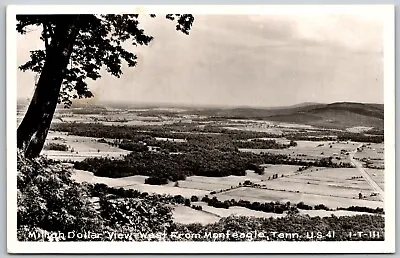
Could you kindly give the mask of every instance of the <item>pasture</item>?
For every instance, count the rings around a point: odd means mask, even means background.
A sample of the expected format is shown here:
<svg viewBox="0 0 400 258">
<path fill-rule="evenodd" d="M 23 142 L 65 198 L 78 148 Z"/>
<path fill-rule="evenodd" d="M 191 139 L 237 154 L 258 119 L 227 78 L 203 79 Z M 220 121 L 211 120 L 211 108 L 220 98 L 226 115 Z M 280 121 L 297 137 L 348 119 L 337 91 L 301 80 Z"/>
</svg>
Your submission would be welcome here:
<svg viewBox="0 0 400 258">
<path fill-rule="evenodd" d="M 383 207 L 383 203 L 375 196 L 371 196 L 373 190 L 361 175 L 356 168 L 309 168 L 301 172 L 295 171 L 290 174 L 284 174 L 284 177 L 279 177 L 273 180 L 261 181 L 256 181 L 256 176 L 253 177 L 254 182 L 261 184 L 261 188 L 249 187 L 243 187 L 226 191 L 221 193 L 217 193 L 218 199 L 228 200 L 233 198 L 238 199 L 257 201 L 263 202 L 274 201 L 287 202 L 285 201 L 298 202 L 302 201 L 305 203 L 315 205 L 320 204 L 324 204 L 329 208 L 346 207 L 354 205 L 372 207 L 370 208 Z M 364 198 L 359 199 L 360 192 Z"/>
<path fill-rule="evenodd" d="M 349 162 L 349 159 L 347 153 L 353 151 L 360 144 L 355 142 L 348 142 L 326 141 L 297 141 L 297 146 L 284 149 L 239 149 L 240 151 L 257 153 L 264 153 L 281 154 L 286 155 L 292 158 L 308 161 L 332 157 L 332 162 L 336 163 L 345 162 Z"/>
<path fill-rule="evenodd" d="M 80 161 L 86 158 L 91 157 L 109 157 L 118 158 L 129 153 L 129 151 L 114 147 L 106 143 L 100 142 L 98 138 L 78 136 L 74 135 L 68 135 L 67 133 L 50 131 L 46 140 L 45 145 L 51 143 L 61 144 L 65 145 L 69 147 L 69 151 L 48 150 L 44 149 L 42 153 L 44 155 L 51 159 L 65 161 Z"/>
<path fill-rule="evenodd" d="M 370 143 L 366 144 L 362 144 L 364 145 L 355 153 L 354 157 L 359 160 L 364 162 L 365 163 L 369 163 L 369 166 L 371 166 L 375 168 L 379 168 L 384 169 L 384 144 L 381 144 Z"/>
<path fill-rule="evenodd" d="M 384 181 L 385 177 L 384 172 L 386 170 L 380 169 L 367 169 L 369 168 L 365 169 L 365 170 L 376 183 L 384 190 L 385 180 Z"/>
<path fill-rule="evenodd" d="M 184 224 L 199 223 L 204 225 L 214 223 L 220 220 L 220 218 L 231 216 L 244 216 L 262 218 L 274 218 L 283 217 L 287 214 L 280 214 L 258 211 L 253 210 L 243 207 L 233 206 L 228 209 L 224 209 L 212 207 L 203 202 L 193 202 L 192 204 L 201 206 L 203 210 L 196 210 L 186 206 L 182 205 L 175 205 L 173 212 L 173 218 L 174 222 Z M 339 210 L 332 211 L 320 210 L 299 210 L 299 214 L 309 215 L 311 217 L 328 217 L 334 215 L 338 217 L 343 216 L 347 216 L 367 214 L 368 213 Z"/>
<path fill-rule="evenodd" d="M 229 191 L 216 194 L 217 198 L 222 201 L 234 199 L 239 200 L 247 200 L 253 202 L 267 202 L 274 201 L 285 202 L 289 201 L 294 203 L 303 202 L 309 205 L 314 205 L 323 204 L 330 208 L 344 207 L 355 206 L 363 206 L 371 208 L 383 207 L 384 206 L 382 202 L 362 199 L 338 197 L 338 196 L 321 195 L 317 194 L 288 191 L 281 190 L 281 191 L 256 188 L 243 187 Z"/>
</svg>

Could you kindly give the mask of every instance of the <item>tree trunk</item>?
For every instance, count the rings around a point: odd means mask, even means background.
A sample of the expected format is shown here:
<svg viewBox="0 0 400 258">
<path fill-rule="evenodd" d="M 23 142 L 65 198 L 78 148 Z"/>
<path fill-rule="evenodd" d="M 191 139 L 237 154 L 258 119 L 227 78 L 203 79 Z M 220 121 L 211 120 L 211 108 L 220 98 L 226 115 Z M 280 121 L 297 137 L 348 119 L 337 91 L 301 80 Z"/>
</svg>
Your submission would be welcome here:
<svg viewBox="0 0 400 258">
<path fill-rule="evenodd" d="M 39 81 L 36 86 L 35 92 L 24 118 L 18 128 L 17 133 L 17 147 L 22 150 L 26 158 L 34 158 L 39 155 L 44 145 L 57 104 L 62 83 L 65 77 L 65 74 L 76 36 L 78 32 L 78 27 L 76 23 L 76 17 L 69 16 L 65 16 L 63 20 L 56 25 L 51 43 L 46 50 L 46 60 L 40 75 Z"/>
</svg>

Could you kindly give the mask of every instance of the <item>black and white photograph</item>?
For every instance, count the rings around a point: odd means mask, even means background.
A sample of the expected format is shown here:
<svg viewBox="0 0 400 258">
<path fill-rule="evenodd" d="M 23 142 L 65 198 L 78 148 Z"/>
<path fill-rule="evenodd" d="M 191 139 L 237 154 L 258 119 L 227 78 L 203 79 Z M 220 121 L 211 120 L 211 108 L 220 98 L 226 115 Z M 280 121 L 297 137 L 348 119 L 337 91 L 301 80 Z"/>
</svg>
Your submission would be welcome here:
<svg viewBox="0 0 400 258">
<path fill-rule="evenodd" d="M 205 6 L 21 6 L 8 6 L 7 17 L 7 244 L 9 253 L 362 253 L 391 253 L 395 251 L 395 188 L 394 11 L 393 5 L 319 5 Z"/>
</svg>

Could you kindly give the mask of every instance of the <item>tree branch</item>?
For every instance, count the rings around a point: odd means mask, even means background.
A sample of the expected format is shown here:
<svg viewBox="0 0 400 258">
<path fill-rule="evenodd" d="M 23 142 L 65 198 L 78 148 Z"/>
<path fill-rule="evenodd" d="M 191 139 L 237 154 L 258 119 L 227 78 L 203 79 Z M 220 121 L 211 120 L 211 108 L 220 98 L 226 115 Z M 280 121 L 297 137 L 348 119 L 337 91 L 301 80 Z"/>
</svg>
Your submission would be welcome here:
<svg viewBox="0 0 400 258">
<path fill-rule="evenodd" d="M 47 23 L 43 23 L 44 36 L 44 40 L 46 52 L 46 56 L 47 55 L 49 47 L 49 34 L 48 27 Z"/>
</svg>

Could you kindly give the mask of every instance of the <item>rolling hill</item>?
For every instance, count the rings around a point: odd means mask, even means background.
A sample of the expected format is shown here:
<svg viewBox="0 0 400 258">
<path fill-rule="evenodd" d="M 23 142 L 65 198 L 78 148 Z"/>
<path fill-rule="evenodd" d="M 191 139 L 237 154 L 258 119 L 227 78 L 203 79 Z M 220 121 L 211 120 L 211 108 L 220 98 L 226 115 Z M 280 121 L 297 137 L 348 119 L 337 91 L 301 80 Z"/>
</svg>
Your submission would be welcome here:
<svg viewBox="0 0 400 258">
<path fill-rule="evenodd" d="M 204 107 L 182 106 L 184 111 L 178 111 L 171 109 L 163 112 L 170 114 L 193 114 L 210 117 L 224 119 L 256 119 L 273 121 L 291 123 L 305 124 L 323 128 L 342 129 L 361 126 L 364 127 L 373 127 L 375 132 L 378 131 L 382 132 L 384 128 L 384 105 L 380 104 L 345 102 L 337 102 L 329 104 L 307 102 L 299 104 L 283 107 L 255 108 L 257 107 Z M 93 111 L 104 109 L 111 104 L 99 104 L 95 105 L 90 104 L 82 106 L 76 105 L 74 107 L 78 108 L 85 107 Z M 164 105 L 158 105 L 150 106 L 144 106 L 149 109 L 147 115 L 160 114 L 159 108 Z M 19 101 L 20 108 L 25 101 Z M 132 106 L 122 106 L 126 109 L 132 108 Z M 138 104 L 135 108 L 143 106 Z"/>
<path fill-rule="evenodd" d="M 308 103 L 288 107 L 276 108 L 252 108 L 248 107 L 224 109 L 211 109 L 198 111 L 197 114 L 223 118 L 252 119 L 258 119 L 283 122 L 305 124 L 327 128 L 344 129 L 357 126 L 370 127 L 380 130 L 384 129 L 384 108 L 383 104 L 374 104 L 343 102 L 330 103 L 332 104 Z"/>
</svg>

